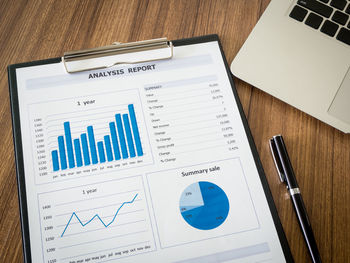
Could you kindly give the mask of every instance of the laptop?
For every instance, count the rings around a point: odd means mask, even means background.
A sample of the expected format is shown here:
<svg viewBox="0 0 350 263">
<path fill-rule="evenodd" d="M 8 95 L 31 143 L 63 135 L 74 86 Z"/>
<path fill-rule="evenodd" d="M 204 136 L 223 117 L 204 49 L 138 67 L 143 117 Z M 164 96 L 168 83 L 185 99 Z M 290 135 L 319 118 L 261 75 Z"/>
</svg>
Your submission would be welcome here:
<svg viewBox="0 0 350 263">
<path fill-rule="evenodd" d="M 231 71 L 237 77 L 295 107 L 332 126 L 346 133 L 350 133 L 350 0 L 272 0 L 248 38 L 231 64 Z"/>
</svg>

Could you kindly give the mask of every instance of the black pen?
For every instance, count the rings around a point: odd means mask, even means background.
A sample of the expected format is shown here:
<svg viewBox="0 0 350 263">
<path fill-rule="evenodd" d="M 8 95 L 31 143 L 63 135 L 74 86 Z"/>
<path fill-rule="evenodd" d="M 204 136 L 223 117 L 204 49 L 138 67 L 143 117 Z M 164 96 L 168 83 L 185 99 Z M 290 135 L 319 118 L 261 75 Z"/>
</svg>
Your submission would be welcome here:
<svg viewBox="0 0 350 263">
<path fill-rule="evenodd" d="M 309 251 L 313 262 L 321 262 L 321 258 L 318 250 L 316 242 L 306 210 L 296 179 L 289 157 L 287 151 L 284 141 L 281 135 L 277 135 L 270 139 L 270 147 L 275 164 L 280 178 L 282 182 L 286 183 L 288 189 L 290 194 L 294 209 L 297 215 L 299 224 L 300 226 Z"/>
</svg>

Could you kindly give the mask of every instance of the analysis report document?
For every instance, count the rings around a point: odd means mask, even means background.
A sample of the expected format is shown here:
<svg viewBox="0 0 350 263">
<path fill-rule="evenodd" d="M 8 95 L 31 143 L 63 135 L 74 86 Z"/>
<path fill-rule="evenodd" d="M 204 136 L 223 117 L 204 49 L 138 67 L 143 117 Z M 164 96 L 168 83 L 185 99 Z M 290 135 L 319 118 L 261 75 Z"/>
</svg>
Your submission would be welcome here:
<svg viewBox="0 0 350 263">
<path fill-rule="evenodd" d="M 17 163 L 22 162 L 24 171 L 19 170 L 19 176 L 22 222 L 25 251 L 28 262 L 64 263 L 127 262 L 286 262 L 284 235 L 275 210 L 271 211 L 272 196 L 267 197 L 239 108 L 218 41 L 198 43 L 175 46 L 173 59 L 133 64 L 123 64 L 106 69 L 67 74 L 62 62 L 50 63 L 15 68 L 17 94 L 12 93 L 12 101 L 17 101 L 18 109 L 13 105 L 15 127 L 18 120 L 20 133 L 17 145 Z"/>
</svg>

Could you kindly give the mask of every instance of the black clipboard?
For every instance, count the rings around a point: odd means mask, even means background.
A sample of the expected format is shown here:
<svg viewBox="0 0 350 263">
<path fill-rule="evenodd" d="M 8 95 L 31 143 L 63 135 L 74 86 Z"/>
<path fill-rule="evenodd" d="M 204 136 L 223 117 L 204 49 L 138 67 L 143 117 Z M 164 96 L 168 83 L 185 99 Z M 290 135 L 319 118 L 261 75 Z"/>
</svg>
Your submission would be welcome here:
<svg viewBox="0 0 350 263">
<path fill-rule="evenodd" d="M 118 52 L 124 53 L 129 52 L 131 46 L 131 52 L 137 52 L 141 45 L 141 49 L 144 42 L 135 42 L 130 45 L 117 43 L 116 45 L 109 46 L 102 48 L 102 54 L 100 48 L 81 51 L 68 52 L 63 57 L 10 65 L 8 67 L 8 73 L 10 100 L 11 109 L 16 168 L 20 214 L 24 259 L 25 262 L 32 262 L 31 255 L 31 247 L 29 235 L 28 209 L 25 182 L 24 166 L 20 120 L 19 105 L 17 85 L 16 69 L 33 66 L 57 63 L 63 62 L 68 64 L 71 60 L 80 59 L 86 55 L 96 57 L 96 51 L 100 57 L 109 52 L 113 53 Z M 234 84 L 233 78 L 226 60 L 218 35 L 209 35 L 191 38 L 176 40 L 170 42 L 165 39 L 158 39 L 155 41 L 145 41 L 152 46 L 145 49 L 162 48 L 168 49 L 170 55 L 163 59 L 168 59 L 172 57 L 172 48 L 175 47 L 208 42 L 217 41 L 219 45 L 221 53 L 226 69 L 227 76 L 230 82 L 232 89 L 249 143 L 260 178 L 278 236 L 284 255 L 286 262 L 294 262 L 284 231 L 280 221 L 260 159 L 241 104 L 239 98 L 237 91 Z M 93 67 L 95 69 L 108 67 L 112 65 L 102 66 Z M 129 62 L 126 63 L 139 63 L 139 61 Z M 113 64 L 125 63 L 124 61 Z M 67 67 L 66 68 L 67 72 L 70 72 Z M 153 60 L 158 60 L 158 57 Z M 71 72 L 75 72 L 73 69 Z M 145 60 L 140 61 L 145 62 Z"/>
</svg>

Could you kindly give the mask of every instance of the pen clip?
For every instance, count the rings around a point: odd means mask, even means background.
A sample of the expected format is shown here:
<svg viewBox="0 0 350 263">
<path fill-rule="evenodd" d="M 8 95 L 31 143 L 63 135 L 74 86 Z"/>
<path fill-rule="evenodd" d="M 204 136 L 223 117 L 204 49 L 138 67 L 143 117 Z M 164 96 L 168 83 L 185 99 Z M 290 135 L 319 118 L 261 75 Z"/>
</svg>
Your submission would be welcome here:
<svg viewBox="0 0 350 263">
<path fill-rule="evenodd" d="M 271 138 L 269 142 L 270 148 L 275 165 L 281 182 L 286 182 L 286 179 L 282 165 L 277 149 L 276 144 L 274 138 Z"/>
</svg>

